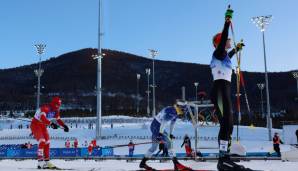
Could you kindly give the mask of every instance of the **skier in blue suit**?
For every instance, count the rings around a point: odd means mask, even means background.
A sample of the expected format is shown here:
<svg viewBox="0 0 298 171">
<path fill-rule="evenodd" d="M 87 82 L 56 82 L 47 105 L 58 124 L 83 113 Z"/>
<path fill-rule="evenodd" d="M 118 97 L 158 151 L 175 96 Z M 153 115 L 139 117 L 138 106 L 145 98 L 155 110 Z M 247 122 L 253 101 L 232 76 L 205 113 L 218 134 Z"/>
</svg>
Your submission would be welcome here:
<svg viewBox="0 0 298 171">
<path fill-rule="evenodd" d="M 146 162 L 148 158 L 153 156 L 154 152 L 157 150 L 158 146 L 158 141 L 163 140 L 168 148 L 170 157 L 173 157 L 173 162 L 175 163 L 173 164 L 178 163 L 174 152 L 173 153 L 172 140 L 176 138 L 175 137 L 172 133 L 173 133 L 175 123 L 178 118 L 182 118 L 184 114 L 185 113 L 183 109 L 184 107 L 177 104 L 172 105 L 174 106 L 169 106 L 162 109 L 153 120 L 151 124 L 150 129 L 152 133 L 152 145 L 147 152 L 142 160 L 140 164 L 140 168 L 143 168 L 147 170 L 152 170 L 152 168 L 147 165 Z M 165 130 L 166 126 L 169 122 L 170 126 L 169 132 L 168 134 Z"/>
</svg>

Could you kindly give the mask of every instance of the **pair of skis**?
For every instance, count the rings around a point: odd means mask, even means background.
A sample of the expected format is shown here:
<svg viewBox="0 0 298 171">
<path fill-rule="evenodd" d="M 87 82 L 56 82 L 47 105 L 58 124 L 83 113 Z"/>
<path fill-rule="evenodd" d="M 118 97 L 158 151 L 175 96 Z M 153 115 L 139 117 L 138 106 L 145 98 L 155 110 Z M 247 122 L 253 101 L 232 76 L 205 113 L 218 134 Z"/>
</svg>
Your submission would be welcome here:
<svg viewBox="0 0 298 171">
<path fill-rule="evenodd" d="M 219 170 L 205 169 L 194 169 L 186 167 L 187 168 L 180 167 L 182 168 L 167 169 L 156 169 L 152 168 L 150 169 L 146 169 L 132 170 L 135 171 L 217 171 Z M 246 168 L 246 170 L 240 170 L 243 171 L 271 171 L 269 170 L 254 170 Z"/>
<path fill-rule="evenodd" d="M 18 168 L 18 170 L 63 170 L 61 171 L 66 170 L 64 171 L 68 170 L 66 171 L 70 170 L 74 171 L 77 169 L 71 168 L 62 168 L 55 166 L 56 167 L 48 168 Z"/>
<path fill-rule="evenodd" d="M 197 170 L 199 169 L 181 169 L 177 170 L 173 169 L 155 169 L 151 168 L 153 169 L 139 170 L 133 170 L 136 171 L 217 171 L 215 170 L 211 170 L 201 169 Z"/>
<path fill-rule="evenodd" d="M 176 160 L 173 160 L 174 164 L 174 169 L 156 169 L 146 165 L 146 168 L 142 170 L 143 169 L 137 170 L 135 171 L 214 171 L 216 170 L 200 169 L 193 169 L 182 164 Z"/>
<path fill-rule="evenodd" d="M 193 169 L 185 166 L 178 162 L 179 163 L 175 163 L 174 169 L 155 169 L 148 166 L 148 168 L 147 169 L 143 169 L 135 170 L 133 171 L 216 171 L 218 170 L 206 169 Z M 265 171 L 263 170 L 255 170 L 247 168 L 244 169 L 246 170 L 240 170 L 243 171 Z"/>
</svg>

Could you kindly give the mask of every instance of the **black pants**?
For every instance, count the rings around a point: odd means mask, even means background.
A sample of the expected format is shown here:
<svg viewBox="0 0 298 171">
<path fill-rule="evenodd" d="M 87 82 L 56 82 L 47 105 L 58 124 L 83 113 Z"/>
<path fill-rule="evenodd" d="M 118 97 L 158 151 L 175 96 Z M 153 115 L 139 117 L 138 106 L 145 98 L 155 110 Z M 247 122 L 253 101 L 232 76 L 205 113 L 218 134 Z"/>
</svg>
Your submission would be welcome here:
<svg viewBox="0 0 298 171">
<path fill-rule="evenodd" d="M 276 152 L 278 157 L 281 157 L 281 154 L 279 144 L 275 144 L 273 145 L 275 152 Z"/>
<path fill-rule="evenodd" d="M 211 93 L 211 100 L 212 102 L 215 106 L 216 112 L 218 116 L 220 124 L 220 128 L 218 136 L 218 141 L 222 140 L 229 141 L 228 152 L 231 144 L 231 137 L 233 130 L 233 114 L 232 110 L 231 93 L 231 82 L 224 80 L 214 80 L 213 85 Z"/>
</svg>

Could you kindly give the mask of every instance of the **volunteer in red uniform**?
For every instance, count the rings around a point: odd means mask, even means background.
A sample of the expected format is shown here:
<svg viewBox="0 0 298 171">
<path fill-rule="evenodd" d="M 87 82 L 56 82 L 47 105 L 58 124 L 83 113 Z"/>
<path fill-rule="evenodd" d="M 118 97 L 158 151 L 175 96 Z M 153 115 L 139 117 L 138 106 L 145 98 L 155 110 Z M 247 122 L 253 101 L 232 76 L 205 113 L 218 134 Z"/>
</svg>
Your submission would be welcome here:
<svg viewBox="0 0 298 171">
<path fill-rule="evenodd" d="M 61 99 L 58 97 L 53 97 L 51 102 L 42 106 L 38 109 L 37 110 L 32 120 L 30 127 L 33 135 L 35 139 L 39 142 L 37 155 L 38 159 L 38 168 L 43 169 L 56 167 L 51 163 L 49 162 L 50 158 L 50 137 L 47 129 L 47 125 L 54 129 L 57 129 L 59 126 L 51 120 L 51 119 L 55 118 L 58 124 L 63 128 L 65 132 L 68 132 L 69 130 L 68 126 L 64 124 L 64 123 L 60 118 L 60 111 L 59 111 L 61 104 Z"/>
<path fill-rule="evenodd" d="M 96 139 L 94 139 L 90 142 L 92 143 L 94 148 L 98 146 L 97 145 Z"/>
<path fill-rule="evenodd" d="M 91 156 L 92 154 L 93 148 L 94 146 L 92 142 L 90 142 L 88 146 L 88 155 Z"/>
<path fill-rule="evenodd" d="M 181 146 L 182 149 L 183 145 L 185 146 L 186 156 L 188 157 L 192 157 L 192 156 L 191 141 L 187 134 L 184 136 L 183 144 Z"/>
<path fill-rule="evenodd" d="M 283 144 L 283 142 L 280 138 L 278 133 L 277 132 L 274 134 L 273 141 L 273 146 L 274 150 L 277 154 L 278 157 L 281 157 L 280 146 L 280 144 Z"/>
</svg>

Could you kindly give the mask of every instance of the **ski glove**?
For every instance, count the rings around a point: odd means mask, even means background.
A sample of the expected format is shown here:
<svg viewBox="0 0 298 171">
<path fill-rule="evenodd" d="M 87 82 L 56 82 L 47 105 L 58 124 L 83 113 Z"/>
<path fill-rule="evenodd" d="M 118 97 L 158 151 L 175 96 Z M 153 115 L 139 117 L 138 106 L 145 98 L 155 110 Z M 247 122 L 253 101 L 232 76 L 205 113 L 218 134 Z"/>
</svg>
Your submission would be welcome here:
<svg viewBox="0 0 298 171">
<path fill-rule="evenodd" d="M 162 132 L 161 134 L 160 132 L 159 134 L 156 138 L 157 142 L 158 141 L 162 140 L 163 136 Z"/>
<path fill-rule="evenodd" d="M 170 139 L 175 139 L 175 136 L 172 134 L 170 134 Z"/>
<path fill-rule="evenodd" d="M 225 14 L 225 19 L 232 19 L 233 15 L 233 10 L 229 8 L 228 8 Z"/>
<path fill-rule="evenodd" d="M 52 129 L 58 129 L 58 125 L 52 122 L 50 125 Z"/>
<path fill-rule="evenodd" d="M 66 125 L 62 126 L 64 127 L 64 132 L 69 132 L 69 127 Z"/>
<path fill-rule="evenodd" d="M 246 45 L 242 42 L 241 42 L 236 45 L 237 51 L 242 50 L 242 48 Z"/>
</svg>

